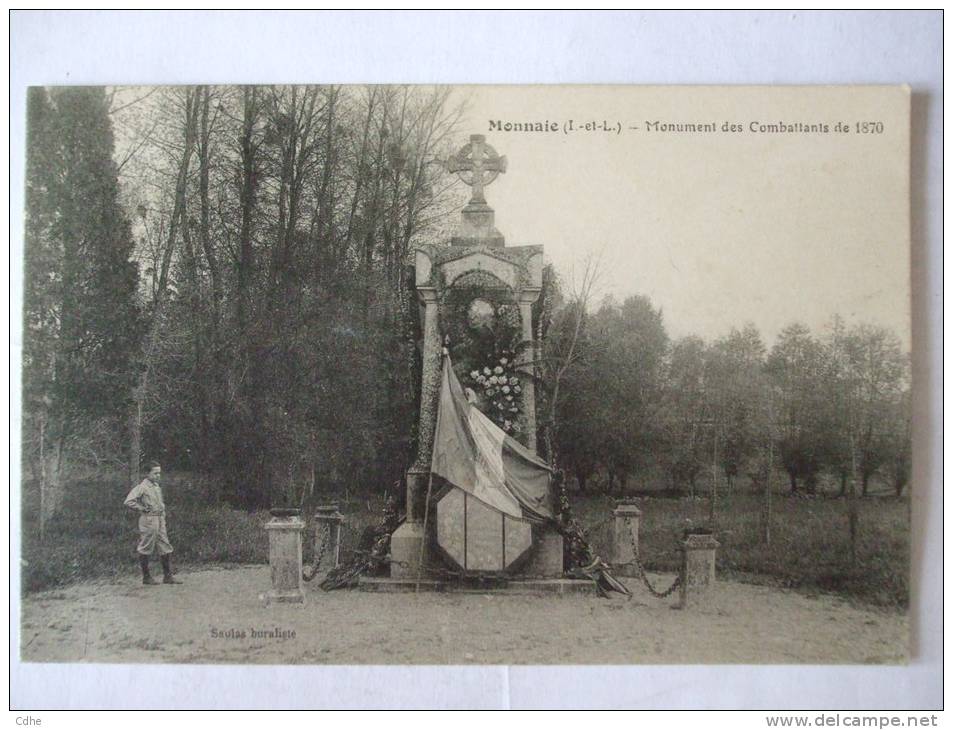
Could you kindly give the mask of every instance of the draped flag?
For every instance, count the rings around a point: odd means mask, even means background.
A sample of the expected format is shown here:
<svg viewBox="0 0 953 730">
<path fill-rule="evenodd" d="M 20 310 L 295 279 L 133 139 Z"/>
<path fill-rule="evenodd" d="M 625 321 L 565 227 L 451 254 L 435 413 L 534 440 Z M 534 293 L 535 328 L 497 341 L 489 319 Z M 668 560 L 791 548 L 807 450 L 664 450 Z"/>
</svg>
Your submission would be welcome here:
<svg viewBox="0 0 953 730">
<path fill-rule="evenodd" d="M 586 562 L 573 569 L 572 573 L 591 579 L 602 597 L 617 592 L 631 596 L 629 590 L 612 576 L 608 565 L 591 550 L 582 531 L 570 516 L 565 524 L 569 509 L 566 501 L 562 521 L 556 518 L 552 470 L 545 462 L 508 435 L 478 409 L 473 391 L 464 391 L 452 368 L 450 357 L 444 350 L 442 379 L 432 455 L 431 472 L 492 508 L 511 517 L 549 525 L 578 548 Z M 368 570 L 387 563 L 392 531 L 396 530 L 397 514 L 395 509 L 382 520 L 370 551 L 358 561 L 332 569 L 320 585 L 325 591 L 350 585 Z M 428 486 L 428 512 L 430 490 Z"/>
<path fill-rule="evenodd" d="M 551 486 L 552 471 L 548 465 L 502 430 L 478 409 L 471 391 L 469 398 L 453 371 L 449 355 L 445 354 L 443 360 L 442 379 L 432 459 L 431 471 L 489 506 L 515 518 L 537 522 L 552 521 L 555 517 Z"/>
</svg>

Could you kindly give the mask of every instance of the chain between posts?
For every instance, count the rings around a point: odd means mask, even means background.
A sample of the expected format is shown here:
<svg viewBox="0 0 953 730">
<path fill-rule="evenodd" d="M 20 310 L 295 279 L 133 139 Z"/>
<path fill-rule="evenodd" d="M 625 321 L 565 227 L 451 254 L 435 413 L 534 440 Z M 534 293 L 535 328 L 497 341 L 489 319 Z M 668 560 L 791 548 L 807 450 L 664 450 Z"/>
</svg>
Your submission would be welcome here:
<svg viewBox="0 0 953 730">
<path fill-rule="evenodd" d="M 305 582 L 311 582 L 317 575 L 324 557 L 331 542 L 331 536 L 332 524 L 324 524 L 324 532 L 321 545 L 317 554 L 314 559 L 310 568 L 305 568 L 302 572 L 302 577 Z"/>
<path fill-rule="evenodd" d="M 358 550 L 348 551 L 355 558 L 344 564 L 340 564 L 333 566 L 320 584 L 321 589 L 327 591 L 352 585 L 362 574 L 371 569 L 384 564 L 399 562 L 390 560 L 386 552 L 393 532 L 398 525 L 396 504 L 393 498 L 385 496 L 380 521 L 374 533 L 374 541 L 369 550 L 365 551 Z M 327 529 L 331 530 L 331 525 L 327 525 Z"/>
<path fill-rule="evenodd" d="M 669 597 L 682 583 L 683 578 L 680 571 L 671 585 L 665 591 L 658 591 L 649 581 L 644 567 L 640 560 L 636 557 L 634 561 L 639 573 L 638 577 L 645 586 L 652 596 L 662 599 Z"/>
<path fill-rule="evenodd" d="M 672 583 L 666 590 L 662 591 L 657 590 L 650 582 L 648 578 L 643 564 L 640 560 L 638 546 L 636 539 L 631 528 L 631 520 L 626 517 L 625 522 L 626 530 L 629 536 L 632 549 L 633 559 L 620 565 L 629 565 L 634 564 L 638 570 L 638 577 L 645 586 L 652 596 L 661 599 L 667 598 L 682 584 L 683 578 L 681 570 Z"/>
<path fill-rule="evenodd" d="M 609 516 L 609 517 L 599 522 L 584 528 L 584 533 L 589 534 L 603 527 L 611 522 L 615 519 L 613 514 Z"/>
</svg>

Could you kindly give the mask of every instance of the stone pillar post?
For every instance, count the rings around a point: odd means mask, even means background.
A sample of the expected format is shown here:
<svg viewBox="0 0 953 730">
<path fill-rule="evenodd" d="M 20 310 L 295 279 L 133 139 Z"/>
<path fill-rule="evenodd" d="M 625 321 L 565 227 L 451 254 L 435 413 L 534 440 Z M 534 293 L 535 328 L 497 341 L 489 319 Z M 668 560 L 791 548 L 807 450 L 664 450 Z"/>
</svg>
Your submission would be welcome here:
<svg viewBox="0 0 953 730">
<path fill-rule="evenodd" d="M 680 607 L 685 608 L 703 604 L 711 586 L 715 581 L 715 568 L 716 548 L 720 545 L 711 534 L 688 534 L 683 543 L 683 563 Z"/>
<path fill-rule="evenodd" d="M 339 513 L 337 503 L 316 506 L 315 517 L 316 529 L 314 550 L 316 559 L 321 553 L 322 547 L 324 547 L 324 553 L 322 557 L 322 563 L 331 567 L 337 567 L 340 563 L 341 530 L 344 519 L 343 515 Z M 333 560 L 333 564 L 327 562 L 329 558 Z M 325 547 L 325 540 L 329 541 Z"/>
<path fill-rule="evenodd" d="M 540 289 L 525 289 L 520 293 L 519 302 L 523 341 L 531 343 L 522 356 L 520 370 L 527 376 L 521 378 L 522 394 L 522 403 L 526 433 L 526 440 L 525 444 L 533 453 L 537 452 L 537 421 L 534 374 L 536 355 L 536 345 L 532 322 L 532 305 L 539 296 Z"/>
<path fill-rule="evenodd" d="M 421 396 L 418 429 L 418 450 L 416 462 L 406 473 L 406 520 L 391 536 L 391 578 L 416 576 L 421 553 L 421 546 L 424 545 L 424 565 L 429 559 L 423 527 L 427 486 L 430 476 L 430 465 L 439 395 L 442 360 L 442 346 L 439 327 L 437 293 L 435 287 L 417 286 L 417 293 L 425 307 L 423 329 L 424 336 L 421 379 Z"/>
<path fill-rule="evenodd" d="M 302 603 L 305 599 L 301 589 L 302 571 L 302 535 L 305 525 L 298 515 L 298 510 L 272 509 L 272 519 L 265 525 L 269 538 L 269 559 L 272 588 L 266 595 L 268 602 Z"/>
<path fill-rule="evenodd" d="M 425 307 L 423 330 L 424 338 L 422 360 L 421 387 L 421 400 L 418 427 L 418 452 L 416 466 L 428 472 L 432 451 L 437 407 L 438 403 L 442 360 L 442 345 L 440 336 L 436 288 L 429 287 L 417 287 L 418 294 Z"/>
<path fill-rule="evenodd" d="M 641 512 L 634 502 L 619 502 L 614 510 L 613 551 L 612 566 L 621 576 L 636 577 L 640 574 L 635 562 L 638 556 L 639 537 Z"/>
</svg>

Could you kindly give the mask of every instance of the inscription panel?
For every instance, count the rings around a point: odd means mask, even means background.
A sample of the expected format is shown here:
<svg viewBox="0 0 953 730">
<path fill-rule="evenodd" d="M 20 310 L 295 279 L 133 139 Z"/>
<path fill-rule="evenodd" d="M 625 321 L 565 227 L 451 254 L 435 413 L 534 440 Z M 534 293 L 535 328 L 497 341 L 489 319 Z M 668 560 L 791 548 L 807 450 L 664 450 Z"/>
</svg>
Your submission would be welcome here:
<svg viewBox="0 0 953 730">
<path fill-rule="evenodd" d="M 445 279 L 448 283 L 452 284 L 456 278 L 465 272 L 472 270 L 481 270 L 490 272 L 514 290 L 518 285 L 516 268 L 513 264 L 481 252 L 476 252 L 443 264 L 443 268 Z"/>
<path fill-rule="evenodd" d="M 461 569 L 469 571 L 498 571 L 506 569 L 533 547 L 532 529 L 529 522 L 512 518 L 486 505 L 457 487 L 453 488 L 442 497 L 436 506 L 436 524 L 437 542 L 445 554 Z"/>
<path fill-rule="evenodd" d="M 468 495 L 466 502 L 467 539 L 466 552 L 466 569 L 480 571 L 499 571 L 504 569 L 503 554 L 503 514 Z"/>
<path fill-rule="evenodd" d="M 449 491 L 440 501 L 437 505 L 437 540 L 439 545 L 456 564 L 462 568 L 465 560 L 465 544 L 464 503 L 466 495 L 462 490 L 454 488 Z"/>
</svg>

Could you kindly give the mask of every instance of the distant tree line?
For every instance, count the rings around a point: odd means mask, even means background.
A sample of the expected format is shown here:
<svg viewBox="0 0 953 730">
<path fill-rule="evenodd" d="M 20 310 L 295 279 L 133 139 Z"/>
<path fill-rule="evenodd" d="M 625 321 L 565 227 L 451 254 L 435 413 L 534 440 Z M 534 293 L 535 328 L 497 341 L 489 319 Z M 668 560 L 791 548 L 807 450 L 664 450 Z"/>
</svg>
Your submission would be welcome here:
<svg viewBox="0 0 953 730">
<path fill-rule="evenodd" d="M 651 467 L 665 471 L 672 489 L 694 495 L 701 475 L 732 490 L 740 477 L 746 477 L 760 492 L 774 467 L 784 469 L 791 493 L 816 494 L 822 473 L 835 478 L 842 497 L 857 483 L 860 495 L 868 495 L 871 479 L 879 474 L 899 497 L 909 481 L 911 448 L 909 359 L 895 334 L 884 328 L 863 324 L 848 327 L 836 316 L 821 335 L 798 323 L 784 328 L 769 352 L 756 328 L 750 324 L 710 343 L 693 336 L 670 341 L 661 314 L 646 297 L 634 296 L 621 303 L 609 299 L 587 316 L 578 355 L 565 380 L 557 418 L 557 439 L 561 465 L 574 475 L 581 490 L 591 489 L 595 476 L 606 491 L 624 493 L 629 478 Z"/>
</svg>

